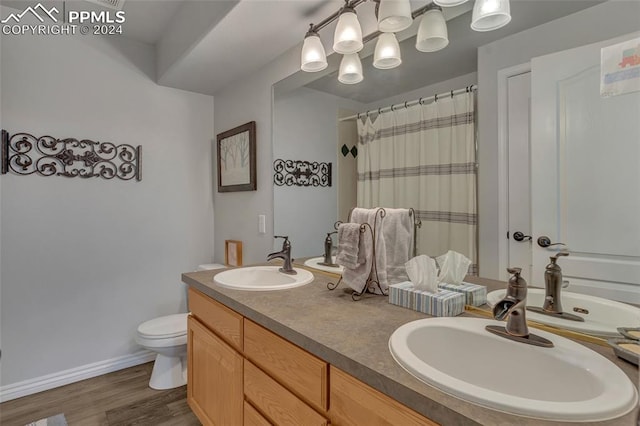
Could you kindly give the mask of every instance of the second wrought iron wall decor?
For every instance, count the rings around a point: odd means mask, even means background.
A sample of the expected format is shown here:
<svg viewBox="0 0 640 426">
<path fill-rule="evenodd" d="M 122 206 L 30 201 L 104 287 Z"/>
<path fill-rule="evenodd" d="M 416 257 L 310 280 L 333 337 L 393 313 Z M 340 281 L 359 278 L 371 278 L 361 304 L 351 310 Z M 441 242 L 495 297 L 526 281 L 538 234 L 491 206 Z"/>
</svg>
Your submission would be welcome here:
<svg viewBox="0 0 640 426">
<path fill-rule="evenodd" d="M 97 142 L 85 139 L 80 140 L 71 138 L 59 139 L 49 136 L 36 137 L 27 133 L 18 133 L 11 135 L 5 130 L 1 130 L 1 152 L 1 173 L 6 175 L 9 171 L 21 175 L 37 174 L 41 176 L 58 176 L 87 178 L 98 177 L 109 179 L 116 177 L 122 180 L 128 180 L 135 179 L 141 182 L 141 159 L 142 149 L 140 145 L 136 147 L 126 144 L 116 145 L 109 142 Z"/>
<path fill-rule="evenodd" d="M 312 162 L 301 160 L 286 160 L 278 159 L 274 161 L 274 183 L 278 186 L 298 186 L 331 187 L 332 163 Z"/>
</svg>

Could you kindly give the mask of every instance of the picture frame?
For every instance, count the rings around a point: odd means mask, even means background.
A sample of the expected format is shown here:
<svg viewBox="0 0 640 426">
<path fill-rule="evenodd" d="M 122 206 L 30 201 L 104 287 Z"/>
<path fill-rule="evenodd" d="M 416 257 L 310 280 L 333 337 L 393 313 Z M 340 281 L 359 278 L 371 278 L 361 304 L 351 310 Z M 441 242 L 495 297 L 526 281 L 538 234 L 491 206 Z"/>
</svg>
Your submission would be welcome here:
<svg viewBox="0 0 640 426">
<path fill-rule="evenodd" d="M 242 266 L 242 241 L 234 240 L 225 240 L 225 266 Z"/>
<path fill-rule="evenodd" d="M 217 135 L 217 166 L 218 192 L 254 191 L 257 187 L 256 182 L 256 125 L 255 120 L 221 133 Z"/>
</svg>

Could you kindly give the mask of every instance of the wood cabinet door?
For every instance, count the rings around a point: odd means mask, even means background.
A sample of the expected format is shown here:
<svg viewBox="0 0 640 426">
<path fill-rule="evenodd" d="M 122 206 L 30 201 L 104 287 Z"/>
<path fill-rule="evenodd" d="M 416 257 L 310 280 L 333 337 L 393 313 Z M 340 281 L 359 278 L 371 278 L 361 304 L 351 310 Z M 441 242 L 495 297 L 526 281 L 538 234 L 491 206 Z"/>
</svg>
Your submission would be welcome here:
<svg viewBox="0 0 640 426">
<path fill-rule="evenodd" d="M 190 407 L 204 425 L 243 425 L 243 357 L 194 318 L 189 315 L 188 322 L 188 375 L 187 398 Z"/>
</svg>

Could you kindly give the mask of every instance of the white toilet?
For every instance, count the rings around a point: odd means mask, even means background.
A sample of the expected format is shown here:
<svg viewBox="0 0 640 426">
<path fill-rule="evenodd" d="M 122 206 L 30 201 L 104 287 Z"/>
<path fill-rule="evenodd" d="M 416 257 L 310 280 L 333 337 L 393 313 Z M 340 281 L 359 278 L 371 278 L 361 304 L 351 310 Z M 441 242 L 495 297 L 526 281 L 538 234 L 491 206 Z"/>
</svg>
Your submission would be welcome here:
<svg viewBox="0 0 640 426">
<path fill-rule="evenodd" d="M 187 346 L 187 319 L 188 313 L 182 313 L 157 318 L 141 323 L 137 330 L 136 341 L 140 346 L 157 353 L 149 385 L 151 388 L 160 390 L 175 388 L 186 384 L 187 376 L 187 364 L 186 360 Z M 215 264 L 198 265 L 197 271 L 210 270 L 224 268 L 224 265 Z"/>
</svg>

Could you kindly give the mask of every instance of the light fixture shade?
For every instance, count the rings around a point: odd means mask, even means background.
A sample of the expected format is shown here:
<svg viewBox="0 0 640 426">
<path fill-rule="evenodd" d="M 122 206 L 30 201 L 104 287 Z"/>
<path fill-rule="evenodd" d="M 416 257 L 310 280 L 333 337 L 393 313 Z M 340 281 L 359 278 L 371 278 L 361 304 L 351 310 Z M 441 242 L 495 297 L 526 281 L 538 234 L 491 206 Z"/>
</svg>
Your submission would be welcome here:
<svg viewBox="0 0 640 426">
<path fill-rule="evenodd" d="M 401 31 L 411 26 L 413 20 L 410 2 L 409 0 L 381 0 L 379 5 L 378 14 L 378 30 L 382 32 L 396 32 Z"/>
<path fill-rule="evenodd" d="M 476 0 L 473 9 L 471 27 L 472 29 L 479 32 L 496 30 L 508 24 L 511 20 L 509 0 Z"/>
<path fill-rule="evenodd" d="M 426 11 L 422 16 L 416 39 L 416 50 L 423 52 L 434 52 L 442 49 L 449 44 L 447 25 L 444 17 L 442 13 L 442 9 L 438 6 L 435 6 L 431 9 Z"/>
<path fill-rule="evenodd" d="M 344 55 L 340 63 L 338 80 L 344 84 L 355 84 L 361 82 L 363 79 L 362 65 L 358 53 L 352 53 Z"/>
<path fill-rule="evenodd" d="M 338 53 L 343 54 L 347 54 L 359 52 L 363 47 L 362 32 L 360 24 L 353 8 L 344 8 L 339 17 L 334 36 L 333 50 Z"/>
<path fill-rule="evenodd" d="M 434 3 L 439 6 L 446 7 L 452 7 L 460 5 L 465 3 L 469 0 L 433 0 Z"/>
<path fill-rule="evenodd" d="M 390 69 L 398 66 L 402 63 L 399 44 L 394 33 L 382 33 L 378 38 L 375 49 L 374 55 L 373 66 L 379 69 Z"/>
<path fill-rule="evenodd" d="M 325 69 L 328 65 L 325 51 L 319 36 L 314 32 L 309 32 L 305 38 L 304 41 L 301 54 L 301 70 L 308 72 L 317 72 Z"/>
</svg>

